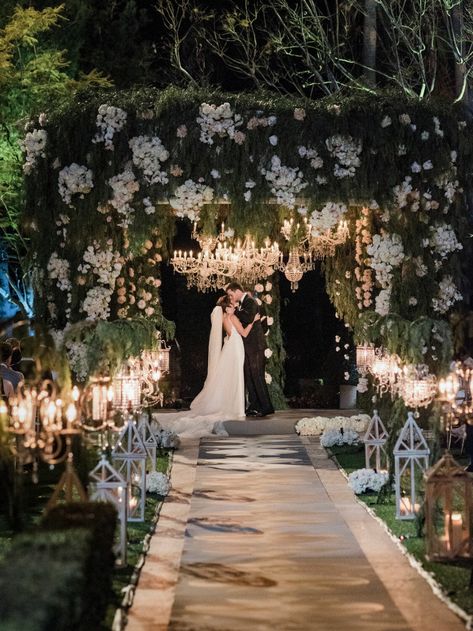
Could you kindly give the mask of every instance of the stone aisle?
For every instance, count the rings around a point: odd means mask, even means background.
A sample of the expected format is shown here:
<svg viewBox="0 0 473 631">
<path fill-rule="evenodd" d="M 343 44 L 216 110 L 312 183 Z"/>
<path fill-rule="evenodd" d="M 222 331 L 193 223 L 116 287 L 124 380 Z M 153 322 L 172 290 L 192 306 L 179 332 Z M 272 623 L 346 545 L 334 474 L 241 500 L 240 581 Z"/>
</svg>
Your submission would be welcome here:
<svg viewBox="0 0 473 631">
<path fill-rule="evenodd" d="M 432 593 L 423 579 L 419 577 L 382 529 L 354 499 L 342 476 L 317 443 L 291 436 L 207 438 L 201 441 L 192 498 L 171 499 L 170 509 L 182 511 L 187 503 L 187 526 L 182 513 L 178 521 L 186 532 L 178 579 L 169 575 L 169 558 L 166 562 L 165 582 L 152 572 L 159 572 L 160 560 L 169 555 L 165 540 L 170 532 L 157 533 L 159 547 L 147 562 L 131 613 L 128 631 L 168 629 L 175 631 L 267 631 L 331 630 L 422 631 L 457 631 L 465 627 Z M 175 530 L 170 543 L 177 549 L 182 545 Z M 160 585 L 167 593 L 164 609 Z M 187 464 L 184 470 L 188 479 L 191 471 Z M 179 559 L 171 563 L 177 571 Z M 157 601 L 153 609 L 153 593 Z"/>
</svg>

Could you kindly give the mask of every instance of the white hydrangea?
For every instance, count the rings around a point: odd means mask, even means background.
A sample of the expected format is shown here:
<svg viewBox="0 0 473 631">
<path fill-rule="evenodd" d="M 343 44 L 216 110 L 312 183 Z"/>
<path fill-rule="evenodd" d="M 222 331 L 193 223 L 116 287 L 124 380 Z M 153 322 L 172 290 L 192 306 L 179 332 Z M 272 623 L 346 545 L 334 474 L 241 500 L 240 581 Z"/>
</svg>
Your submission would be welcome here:
<svg viewBox="0 0 473 631">
<path fill-rule="evenodd" d="M 424 263 L 422 257 L 418 256 L 418 257 L 413 258 L 413 260 L 415 267 L 415 272 L 418 277 L 423 277 L 427 275 L 428 271 L 427 265 Z"/>
<path fill-rule="evenodd" d="M 133 154 L 133 164 L 142 170 L 145 180 L 151 184 L 167 184 L 169 180 L 166 171 L 161 170 L 161 163 L 166 161 L 169 157 L 169 153 L 163 145 L 159 137 L 142 136 L 138 136 L 133 138 L 128 142 Z"/>
<path fill-rule="evenodd" d="M 242 123 L 242 119 L 240 115 L 234 114 L 229 103 L 225 102 L 219 106 L 212 104 L 202 103 L 199 108 L 199 115 L 196 120 L 199 125 L 201 130 L 200 137 L 200 141 L 210 145 L 214 144 L 214 136 L 216 135 L 222 138 L 227 136 L 233 140 L 237 129 Z"/>
<path fill-rule="evenodd" d="M 130 204 L 135 194 L 140 188 L 139 184 L 133 172 L 130 168 L 126 168 L 123 172 L 114 176 L 108 180 L 108 184 L 112 189 L 113 195 L 109 202 L 112 207 L 115 208 L 122 219 L 118 225 L 125 228 L 129 226 L 133 220 L 134 209 Z"/>
<path fill-rule="evenodd" d="M 328 448 L 335 446 L 348 445 L 354 445 L 359 443 L 359 436 L 357 432 L 353 430 L 349 429 L 341 431 L 336 429 L 325 429 L 320 439 L 321 447 Z"/>
<path fill-rule="evenodd" d="M 456 179 L 456 168 L 452 168 L 451 171 L 443 172 L 436 180 L 437 186 L 443 190 L 444 196 L 447 200 L 449 205 L 453 202 L 456 194 L 462 190 L 459 183 L 458 179 Z"/>
<path fill-rule="evenodd" d="M 272 382 L 272 377 L 270 373 L 266 372 L 265 373 L 265 380 L 266 384 L 270 385 Z"/>
<path fill-rule="evenodd" d="M 314 210 L 311 214 L 309 222 L 312 227 L 312 234 L 315 236 L 323 233 L 336 227 L 347 211 L 347 206 L 344 204 L 333 202 L 327 202 L 320 211 Z"/>
<path fill-rule="evenodd" d="M 282 165 L 279 156 L 273 156 L 271 160 L 271 165 L 270 169 L 261 168 L 261 172 L 265 178 L 271 185 L 271 193 L 276 196 L 277 203 L 285 206 L 289 208 L 295 208 L 296 195 L 309 184 L 303 180 L 303 173 L 299 169 Z"/>
<path fill-rule="evenodd" d="M 372 239 L 372 243 L 367 246 L 367 253 L 371 258 L 370 263 L 370 267 L 375 270 L 377 280 L 382 288 L 387 288 L 391 282 L 393 269 L 401 264 L 404 259 L 404 251 L 401 236 L 395 233 L 390 234 L 385 233 L 383 234 L 375 234 Z"/>
<path fill-rule="evenodd" d="M 398 207 L 401 208 L 406 207 L 413 197 L 418 199 L 420 195 L 419 191 L 413 189 L 412 184 L 412 176 L 406 176 L 401 184 L 394 186 L 393 189 L 394 197 Z"/>
<path fill-rule="evenodd" d="M 70 265 L 68 260 L 60 258 L 56 252 L 53 252 L 48 262 L 47 267 L 48 275 L 51 280 L 56 280 L 56 286 L 62 291 L 70 291 L 72 287 L 70 276 Z"/>
<path fill-rule="evenodd" d="M 314 417 L 306 417 L 299 420 L 295 426 L 295 431 L 300 435 L 319 435 L 326 430 L 332 429 L 338 431 L 342 428 L 344 431 L 352 430 L 358 433 L 366 431 L 371 419 L 367 414 L 360 414 L 347 417 L 343 416 L 327 417 L 320 416 Z"/>
<path fill-rule="evenodd" d="M 312 148 L 303 146 L 298 146 L 298 152 L 301 158 L 309 160 L 310 166 L 316 170 L 322 168 L 324 163 L 322 158 L 318 154 L 316 150 Z"/>
<path fill-rule="evenodd" d="M 361 138 L 357 140 L 350 136 L 344 136 L 337 134 L 326 139 L 325 143 L 330 154 L 337 162 L 334 167 L 334 175 L 339 178 L 350 177 L 354 177 L 356 168 L 360 166 L 360 156 L 362 149 L 362 143 Z"/>
<path fill-rule="evenodd" d="M 101 104 L 98 109 L 98 113 L 96 119 L 96 126 L 98 127 L 98 131 L 92 141 L 94 143 L 104 142 L 107 150 L 114 150 L 113 140 L 114 134 L 123 128 L 127 119 L 127 113 L 123 110 L 117 107 L 105 104 Z"/>
<path fill-rule="evenodd" d="M 439 290 L 437 296 L 432 299 L 432 306 L 435 311 L 444 314 L 457 302 L 463 299 L 462 295 L 459 291 L 454 282 L 452 276 L 446 274 L 439 284 Z"/>
<path fill-rule="evenodd" d="M 377 472 L 372 469 L 363 468 L 355 471 L 349 474 L 348 481 L 349 487 L 358 495 L 370 491 L 379 492 L 383 486 L 387 483 L 389 476 L 387 472 Z"/>
<path fill-rule="evenodd" d="M 391 287 L 387 287 L 389 288 L 382 289 L 376 297 L 375 300 L 375 312 L 381 316 L 385 316 L 389 314 L 390 309 Z"/>
<path fill-rule="evenodd" d="M 445 223 L 441 223 L 434 226 L 430 226 L 430 233 L 429 244 L 438 255 L 443 259 L 445 258 L 454 251 L 463 249 L 462 244 L 458 242 L 455 232 L 451 226 Z"/>
<path fill-rule="evenodd" d="M 58 179 L 58 190 L 61 197 L 66 204 L 71 205 L 71 199 L 73 194 L 80 194 L 82 198 L 83 195 L 89 193 L 93 186 L 93 174 L 91 170 L 84 166 L 73 163 L 70 165 L 65 167 L 59 172 Z"/>
<path fill-rule="evenodd" d="M 170 490 L 171 486 L 169 478 L 163 473 L 154 471 L 147 474 L 146 477 L 146 491 L 150 493 L 155 493 L 161 496 L 167 496 Z"/>
<path fill-rule="evenodd" d="M 38 158 L 42 157 L 43 158 L 47 156 L 45 152 L 47 141 L 47 132 L 43 129 L 34 129 L 30 132 L 26 133 L 25 137 L 20 143 L 21 150 L 25 153 L 25 161 L 23 165 L 23 170 L 25 174 L 29 174 L 32 172 L 36 165 Z"/>
<path fill-rule="evenodd" d="M 173 198 L 170 199 L 170 206 L 174 209 L 176 217 L 186 217 L 193 221 L 197 221 L 199 217 L 199 212 L 205 203 L 211 203 L 214 197 L 214 189 L 204 184 L 194 182 L 192 179 L 187 180 L 175 190 Z"/>
</svg>

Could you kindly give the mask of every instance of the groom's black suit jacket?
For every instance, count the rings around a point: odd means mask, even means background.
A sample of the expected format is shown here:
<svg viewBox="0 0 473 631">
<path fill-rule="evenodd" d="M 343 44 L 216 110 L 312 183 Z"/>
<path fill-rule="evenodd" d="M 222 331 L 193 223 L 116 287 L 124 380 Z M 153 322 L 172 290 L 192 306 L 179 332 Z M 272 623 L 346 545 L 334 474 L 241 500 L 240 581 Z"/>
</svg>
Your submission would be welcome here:
<svg viewBox="0 0 473 631">
<path fill-rule="evenodd" d="M 257 320 L 254 324 L 250 332 L 247 337 L 243 337 L 243 341 L 246 353 L 251 354 L 263 351 L 266 347 L 265 337 L 262 325 L 261 320 Z M 255 299 L 246 294 L 238 309 L 235 312 L 242 325 L 245 327 L 252 322 L 259 311 L 258 305 Z"/>
</svg>

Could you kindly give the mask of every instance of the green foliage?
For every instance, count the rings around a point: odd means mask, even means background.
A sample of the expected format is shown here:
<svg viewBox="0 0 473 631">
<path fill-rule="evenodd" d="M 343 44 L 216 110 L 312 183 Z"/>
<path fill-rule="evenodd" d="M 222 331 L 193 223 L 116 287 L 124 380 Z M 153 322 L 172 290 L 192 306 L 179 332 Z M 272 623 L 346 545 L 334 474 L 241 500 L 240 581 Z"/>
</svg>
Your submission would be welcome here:
<svg viewBox="0 0 473 631">
<path fill-rule="evenodd" d="M 90 533 L 82 529 L 63 532 L 55 532 L 33 533 L 16 537 L 12 546 L 0 567 L 0 588 L 2 596 L 0 600 L 0 611 L 1 627 L 6 631 L 54 631 L 77 630 L 86 605 L 83 598 L 87 578 L 85 568 L 90 549 L 91 539 Z"/>
<path fill-rule="evenodd" d="M 83 608 L 81 613 L 79 629 L 85 631 L 98 627 L 104 616 L 111 594 L 114 559 L 113 549 L 117 518 L 116 509 L 108 503 L 75 503 L 73 504 L 57 505 L 46 514 L 42 521 L 41 526 L 44 530 L 60 532 L 64 530 L 74 532 L 81 528 L 88 531 L 90 544 L 84 556 L 85 565 L 83 571 L 85 581 L 82 590 Z"/>
</svg>

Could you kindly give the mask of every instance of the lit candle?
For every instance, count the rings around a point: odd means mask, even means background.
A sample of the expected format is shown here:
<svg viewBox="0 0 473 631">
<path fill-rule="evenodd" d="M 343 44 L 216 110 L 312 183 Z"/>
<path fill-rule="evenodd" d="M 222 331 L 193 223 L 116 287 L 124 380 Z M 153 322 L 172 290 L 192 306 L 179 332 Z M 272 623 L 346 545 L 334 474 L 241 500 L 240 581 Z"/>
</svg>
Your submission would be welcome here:
<svg viewBox="0 0 473 631">
<path fill-rule="evenodd" d="M 420 506 L 418 503 L 412 504 L 410 497 L 401 497 L 400 504 L 400 514 L 405 516 L 414 513 L 418 513 Z"/>
<path fill-rule="evenodd" d="M 451 540 L 450 538 L 450 534 L 447 529 L 447 538 L 452 544 L 448 547 L 453 553 L 460 552 L 461 545 L 463 537 L 463 526 L 462 517 L 461 513 L 457 512 L 452 512 L 450 524 L 451 524 Z M 445 521 L 448 523 L 448 520 Z"/>
</svg>

